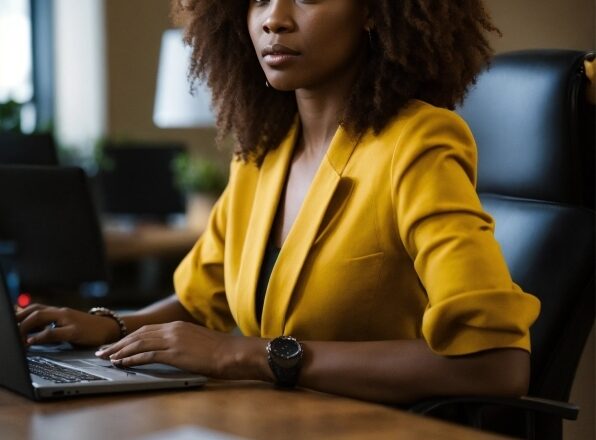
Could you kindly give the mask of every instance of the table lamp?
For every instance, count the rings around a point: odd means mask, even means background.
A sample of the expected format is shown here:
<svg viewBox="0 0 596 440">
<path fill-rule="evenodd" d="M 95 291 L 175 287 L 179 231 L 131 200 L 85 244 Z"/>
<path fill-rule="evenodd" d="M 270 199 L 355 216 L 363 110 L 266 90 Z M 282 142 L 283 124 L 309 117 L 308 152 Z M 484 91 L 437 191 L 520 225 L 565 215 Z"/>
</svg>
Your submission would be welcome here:
<svg viewBox="0 0 596 440">
<path fill-rule="evenodd" d="M 165 128 L 213 127 L 215 123 L 215 118 L 210 107 L 211 101 L 211 95 L 209 90 L 205 85 L 197 83 L 192 94 L 188 78 L 188 69 L 192 51 L 190 47 L 183 45 L 183 31 L 179 29 L 170 29 L 165 31 L 162 37 L 160 54 L 156 93 L 153 116 L 153 121 L 157 127 Z"/>
</svg>

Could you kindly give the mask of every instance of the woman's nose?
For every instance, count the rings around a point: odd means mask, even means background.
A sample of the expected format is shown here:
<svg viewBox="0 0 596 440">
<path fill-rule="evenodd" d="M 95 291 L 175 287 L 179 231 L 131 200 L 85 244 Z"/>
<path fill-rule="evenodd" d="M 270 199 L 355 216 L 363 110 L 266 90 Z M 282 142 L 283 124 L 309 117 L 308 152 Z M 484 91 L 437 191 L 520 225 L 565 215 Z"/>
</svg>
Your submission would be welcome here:
<svg viewBox="0 0 596 440">
<path fill-rule="evenodd" d="M 272 0 L 269 5 L 266 18 L 263 24 L 263 29 L 265 33 L 283 33 L 291 31 L 294 26 L 294 22 L 292 12 L 293 2 L 285 0 Z"/>
</svg>

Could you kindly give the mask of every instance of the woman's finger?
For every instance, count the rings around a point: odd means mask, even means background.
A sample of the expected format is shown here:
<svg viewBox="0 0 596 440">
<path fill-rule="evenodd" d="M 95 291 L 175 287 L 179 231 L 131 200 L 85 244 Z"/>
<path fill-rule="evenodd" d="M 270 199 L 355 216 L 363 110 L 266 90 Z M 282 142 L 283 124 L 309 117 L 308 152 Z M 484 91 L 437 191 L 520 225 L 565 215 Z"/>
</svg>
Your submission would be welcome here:
<svg viewBox="0 0 596 440">
<path fill-rule="evenodd" d="M 26 341 L 27 345 L 39 344 L 43 344 L 67 341 L 72 337 L 73 327 L 71 326 L 58 327 L 52 326 L 48 326 L 47 328 L 35 334 L 28 337 Z"/>
<path fill-rule="evenodd" d="M 26 338 L 28 334 L 38 329 L 40 329 L 52 323 L 63 324 L 60 313 L 56 308 L 42 308 L 33 312 L 20 323 L 19 329 L 23 338 Z"/>
<path fill-rule="evenodd" d="M 30 305 L 25 308 L 21 309 L 15 314 L 17 321 L 21 321 L 26 318 L 34 312 L 48 307 L 46 306 L 41 304 L 35 303 Z"/>
<path fill-rule="evenodd" d="M 111 355 L 119 351 L 124 347 L 134 343 L 139 340 L 150 338 L 157 338 L 161 337 L 163 329 L 159 326 L 146 326 L 134 332 L 109 346 L 103 347 L 95 353 L 99 357 L 106 359 Z"/>
<path fill-rule="evenodd" d="M 145 352 L 149 352 L 153 351 L 164 350 L 168 348 L 166 340 L 162 338 L 149 338 L 147 339 L 141 339 L 134 342 L 124 347 L 120 350 L 116 352 L 109 356 L 109 359 L 113 361 L 121 359 Z"/>
<path fill-rule="evenodd" d="M 121 368 L 126 368 L 153 363 L 161 363 L 168 364 L 168 352 L 164 350 L 160 351 L 150 351 L 137 354 L 127 357 L 113 361 L 114 366 Z"/>
</svg>

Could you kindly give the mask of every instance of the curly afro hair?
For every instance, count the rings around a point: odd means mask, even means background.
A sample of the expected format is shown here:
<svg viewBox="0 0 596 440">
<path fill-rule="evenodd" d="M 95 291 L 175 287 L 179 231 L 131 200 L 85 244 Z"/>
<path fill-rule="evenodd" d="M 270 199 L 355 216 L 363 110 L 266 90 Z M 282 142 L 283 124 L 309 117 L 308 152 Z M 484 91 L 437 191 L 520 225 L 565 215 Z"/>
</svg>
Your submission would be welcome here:
<svg viewBox="0 0 596 440">
<path fill-rule="evenodd" d="M 368 11 L 374 25 L 369 52 L 344 109 L 340 123 L 356 138 L 371 129 L 378 134 L 410 99 L 420 99 L 436 106 L 452 109 L 461 101 L 481 70 L 488 64 L 493 54 L 487 38 L 488 32 L 500 33 L 493 24 L 481 0 L 367 0 Z M 172 0 L 172 15 L 186 25 L 184 42 L 192 47 L 189 78 L 207 83 L 212 92 L 213 106 L 217 114 L 218 140 L 232 133 L 236 141 L 235 154 L 244 161 L 252 160 L 259 165 L 268 151 L 276 148 L 285 137 L 298 112 L 294 92 L 280 92 L 266 86 L 266 78 L 259 64 L 248 32 L 247 19 L 249 0 Z"/>
</svg>

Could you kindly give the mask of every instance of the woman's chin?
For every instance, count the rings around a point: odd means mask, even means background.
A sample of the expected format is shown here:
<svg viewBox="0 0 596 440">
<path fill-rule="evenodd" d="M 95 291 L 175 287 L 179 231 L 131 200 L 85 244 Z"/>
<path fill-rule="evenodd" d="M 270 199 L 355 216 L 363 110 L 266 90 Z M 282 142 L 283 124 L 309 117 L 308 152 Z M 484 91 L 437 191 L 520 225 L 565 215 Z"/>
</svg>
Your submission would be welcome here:
<svg viewBox="0 0 596 440">
<path fill-rule="evenodd" d="M 273 74 L 267 74 L 269 87 L 279 91 L 286 92 L 291 92 L 303 87 L 305 83 L 304 79 L 298 78 L 294 75 L 289 75 L 288 72 L 268 72 Z"/>
<path fill-rule="evenodd" d="M 284 81 L 269 81 L 269 87 L 278 91 L 283 92 L 290 92 L 295 91 L 295 90 L 300 87 L 296 87 L 292 84 Z"/>
</svg>

